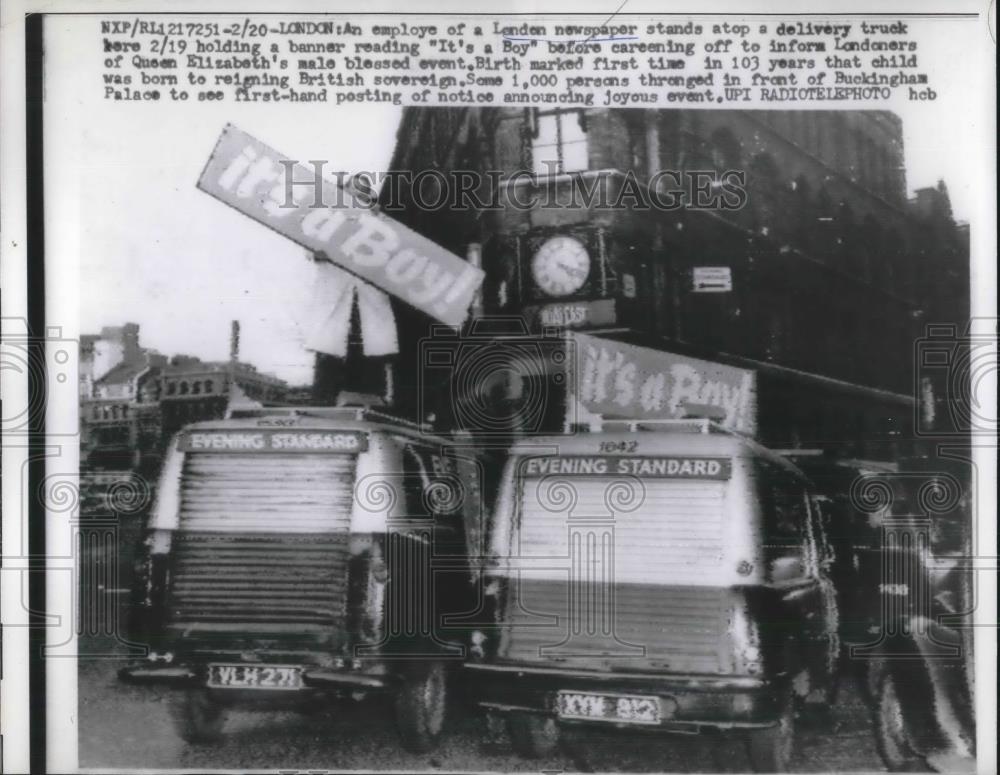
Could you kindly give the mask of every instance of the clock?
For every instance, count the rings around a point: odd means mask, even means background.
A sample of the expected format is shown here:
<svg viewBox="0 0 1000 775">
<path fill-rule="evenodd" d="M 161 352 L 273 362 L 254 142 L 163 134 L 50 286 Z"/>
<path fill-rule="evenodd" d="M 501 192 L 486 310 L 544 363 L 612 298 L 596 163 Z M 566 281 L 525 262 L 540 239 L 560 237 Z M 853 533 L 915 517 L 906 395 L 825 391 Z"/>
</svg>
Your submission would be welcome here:
<svg viewBox="0 0 1000 775">
<path fill-rule="evenodd" d="M 550 239 L 543 243 L 534 256 L 532 262 L 532 275 L 537 286 L 545 293 L 554 297 L 567 296 L 580 290 L 584 285 L 590 273 L 590 258 L 586 248 L 581 242 L 571 237 L 559 236 Z"/>
</svg>

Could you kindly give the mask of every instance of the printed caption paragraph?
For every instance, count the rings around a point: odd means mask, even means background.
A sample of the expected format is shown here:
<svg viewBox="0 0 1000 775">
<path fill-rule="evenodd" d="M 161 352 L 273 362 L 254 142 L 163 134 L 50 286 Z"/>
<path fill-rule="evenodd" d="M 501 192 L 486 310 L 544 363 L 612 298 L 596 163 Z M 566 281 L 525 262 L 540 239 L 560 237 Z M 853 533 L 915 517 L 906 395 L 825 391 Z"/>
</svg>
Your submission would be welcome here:
<svg viewBox="0 0 1000 775">
<path fill-rule="evenodd" d="M 888 19 L 832 21 L 665 22 L 634 19 L 597 24 L 572 21 L 504 21 L 500 17 L 434 24 L 388 18 L 377 21 L 332 17 L 306 21 L 298 17 L 223 17 L 225 21 L 180 21 L 138 16 L 96 19 L 100 29 L 101 82 L 93 84 L 111 102 L 356 103 L 411 105 L 686 107 L 772 103 L 791 108 L 796 103 L 852 104 L 934 100 L 938 96 L 923 65 L 913 21 Z"/>
</svg>

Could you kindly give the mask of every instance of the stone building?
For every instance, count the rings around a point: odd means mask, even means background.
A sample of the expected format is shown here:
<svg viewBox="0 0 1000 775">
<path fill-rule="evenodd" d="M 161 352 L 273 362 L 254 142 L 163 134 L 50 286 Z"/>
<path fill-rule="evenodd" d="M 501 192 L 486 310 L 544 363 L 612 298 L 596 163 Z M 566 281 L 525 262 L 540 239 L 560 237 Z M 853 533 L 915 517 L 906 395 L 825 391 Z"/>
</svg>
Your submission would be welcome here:
<svg viewBox="0 0 1000 775">
<path fill-rule="evenodd" d="M 238 326 L 233 325 L 233 355 L 228 361 L 206 362 L 192 356 L 178 355 L 170 358 L 139 345 L 139 326 L 133 322 L 116 327 L 105 327 L 100 334 L 81 336 L 79 369 L 81 444 L 81 460 L 86 467 L 123 469 L 155 467 L 167 439 L 185 424 L 201 420 L 222 418 L 234 397 L 267 403 L 283 402 L 288 388 L 285 382 L 238 359 Z"/>
<path fill-rule="evenodd" d="M 848 454 L 882 457 L 910 452 L 916 406 L 914 347 L 929 319 L 965 320 L 968 316 L 968 246 L 951 215 L 944 186 L 906 198 L 901 121 L 889 112 L 850 111 L 546 110 L 511 108 L 409 109 L 405 110 L 390 170 L 411 172 L 411 178 L 390 179 L 379 195 L 383 210 L 458 254 L 480 251 L 486 275 L 479 332 L 495 316 L 514 316 L 533 330 L 575 328 L 636 345 L 753 368 L 758 374 L 760 426 L 763 440 L 779 446 L 835 446 Z M 401 346 L 397 382 L 413 384 L 400 394 L 453 397 L 456 387 L 432 380 L 417 354 L 432 325 L 423 316 L 397 304 Z M 480 173 L 473 206 L 433 206 L 435 176 L 455 189 L 456 172 Z M 562 413 L 554 383 L 544 391 L 550 398 L 544 424 L 557 431 Z M 472 401 L 515 401 L 528 390 L 506 387 L 492 398 L 465 396 Z M 569 268 L 545 273 L 545 253 L 559 237 L 559 262 Z"/>
<path fill-rule="evenodd" d="M 144 456 L 156 453 L 160 442 L 159 391 L 158 382 L 160 371 L 166 363 L 166 357 L 139 345 L 139 326 L 132 322 L 119 327 L 106 327 L 97 335 L 81 336 L 79 368 L 81 447 L 81 461 L 87 467 L 120 469 L 140 467 Z"/>
<path fill-rule="evenodd" d="M 235 395 L 264 403 L 276 403 L 284 400 L 288 387 L 284 381 L 270 374 L 259 372 L 253 365 L 233 360 L 207 362 L 191 356 L 178 355 L 173 357 L 160 375 L 160 402 L 163 434 L 167 437 L 188 423 L 224 417 L 229 402 Z"/>
</svg>

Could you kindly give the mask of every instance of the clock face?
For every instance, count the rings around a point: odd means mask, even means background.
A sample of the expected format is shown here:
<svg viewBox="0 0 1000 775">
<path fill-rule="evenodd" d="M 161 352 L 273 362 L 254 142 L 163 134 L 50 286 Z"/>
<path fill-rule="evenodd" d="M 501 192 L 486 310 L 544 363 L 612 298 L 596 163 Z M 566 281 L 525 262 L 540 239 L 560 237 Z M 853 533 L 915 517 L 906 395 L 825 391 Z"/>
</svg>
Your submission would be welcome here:
<svg viewBox="0 0 1000 775">
<path fill-rule="evenodd" d="M 532 262 L 532 272 L 534 280 L 540 289 L 550 296 L 567 296 L 581 289 L 586 281 L 590 271 L 590 258 L 584 245 L 574 238 L 562 236 L 547 240 L 536 253 Z"/>
</svg>

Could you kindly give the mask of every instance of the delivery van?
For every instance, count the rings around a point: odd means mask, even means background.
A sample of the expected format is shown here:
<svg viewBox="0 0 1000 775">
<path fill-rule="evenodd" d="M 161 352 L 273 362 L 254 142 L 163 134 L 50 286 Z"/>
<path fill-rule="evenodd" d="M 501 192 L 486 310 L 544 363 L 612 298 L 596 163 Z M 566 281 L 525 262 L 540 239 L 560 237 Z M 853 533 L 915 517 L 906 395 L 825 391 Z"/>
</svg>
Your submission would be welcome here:
<svg viewBox="0 0 1000 775">
<path fill-rule="evenodd" d="M 165 682 L 180 687 L 173 711 L 181 737 L 195 743 L 219 738 L 230 706 L 282 707 L 338 698 L 361 698 L 371 692 L 392 692 L 403 745 L 416 752 L 432 748 L 444 726 L 449 680 L 464 656 L 462 631 L 448 626 L 448 618 L 476 607 L 466 541 L 478 528 L 478 468 L 473 455 L 415 425 L 370 410 L 297 408 L 238 411 L 230 419 L 189 425 L 175 437 L 166 457 L 150 523 L 147 566 L 142 583 L 143 635 L 150 648 L 147 658 L 122 670 L 123 680 Z"/>
<path fill-rule="evenodd" d="M 762 772 L 787 769 L 795 740 L 796 714 L 803 703 L 829 703 L 838 646 L 836 597 L 827 574 L 830 556 L 810 482 L 794 465 L 747 438 L 721 430 L 708 420 L 604 423 L 599 432 L 536 439 L 513 446 L 503 477 L 494 521 L 486 582 L 490 624 L 472 633 L 475 651 L 466 668 L 481 707 L 506 717 L 513 745 L 522 755 L 541 756 L 555 747 L 561 729 L 570 725 L 685 733 L 720 730 L 745 736 L 752 768 Z"/>
</svg>

